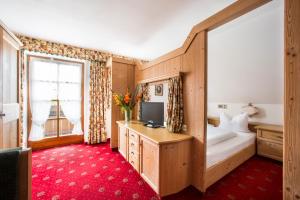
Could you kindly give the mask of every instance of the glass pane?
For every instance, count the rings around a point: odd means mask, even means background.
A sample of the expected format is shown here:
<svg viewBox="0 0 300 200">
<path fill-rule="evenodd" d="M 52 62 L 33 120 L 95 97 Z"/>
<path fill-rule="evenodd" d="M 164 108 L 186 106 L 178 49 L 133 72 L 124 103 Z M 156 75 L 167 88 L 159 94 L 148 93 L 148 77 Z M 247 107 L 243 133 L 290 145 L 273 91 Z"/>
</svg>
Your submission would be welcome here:
<svg viewBox="0 0 300 200">
<path fill-rule="evenodd" d="M 81 74 L 82 66 L 80 65 L 68 65 L 60 64 L 59 67 L 59 82 L 79 83 L 81 82 Z"/>
<path fill-rule="evenodd" d="M 57 135 L 57 131 L 58 127 L 57 120 L 58 115 L 57 110 L 57 101 L 53 101 L 52 104 L 50 111 L 49 117 L 44 126 L 44 134 L 45 138 L 50 137 L 56 137 Z"/>
<path fill-rule="evenodd" d="M 73 133 L 72 132 L 74 126 L 67 118 L 63 117 L 62 116 L 59 120 L 59 135 L 61 136 L 65 135 L 69 135 Z"/>
<path fill-rule="evenodd" d="M 72 84 L 70 83 L 60 83 L 59 86 L 59 100 L 75 100 L 80 101 L 81 99 L 81 84 L 79 83 Z"/>
<path fill-rule="evenodd" d="M 55 63 L 44 61 L 34 60 L 30 62 L 30 74 L 31 80 L 36 80 L 47 81 L 56 82 L 58 77 L 57 76 L 57 64 Z"/>
<path fill-rule="evenodd" d="M 60 107 L 61 111 L 60 120 L 60 135 L 76 134 L 80 134 L 82 133 L 81 120 L 81 101 L 60 101 Z"/>
<path fill-rule="evenodd" d="M 30 90 L 31 100 L 34 101 L 39 101 L 46 100 L 51 101 L 49 100 L 57 99 L 57 84 L 55 83 L 46 82 L 36 81 L 31 81 L 31 86 Z"/>
</svg>

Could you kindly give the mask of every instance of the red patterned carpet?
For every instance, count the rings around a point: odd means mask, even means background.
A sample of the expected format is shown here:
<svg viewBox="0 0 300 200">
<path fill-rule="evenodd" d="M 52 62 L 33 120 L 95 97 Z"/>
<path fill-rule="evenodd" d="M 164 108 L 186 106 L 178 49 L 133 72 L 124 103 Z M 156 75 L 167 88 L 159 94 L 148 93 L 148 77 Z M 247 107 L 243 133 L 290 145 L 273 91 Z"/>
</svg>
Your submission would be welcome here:
<svg viewBox="0 0 300 200">
<path fill-rule="evenodd" d="M 153 190 L 148 186 L 134 169 L 124 159 L 119 153 L 111 150 L 108 144 L 92 145 L 72 145 L 33 152 L 32 185 L 32 194 L 33 200 L 45 199 L 53 200 L 57 199 L 70 200 L 112 200 L 116 199 L 129 200 L 133 199 L 150 200 L 159 199 Z M 163 199 L 181 200 L 206 199 L 223 200 L 221 199 L 238 200 L 269 200 L 282 199 L 281 184 L 282 186 L 282 169 L 281 165 L 272 161 L 258 157 L 254 157 L 241 166 L 233 172 L 214 185 L 203 195 L 192 187 L 188 188 L 177 194 L 169 196 Z"/>
</svg>

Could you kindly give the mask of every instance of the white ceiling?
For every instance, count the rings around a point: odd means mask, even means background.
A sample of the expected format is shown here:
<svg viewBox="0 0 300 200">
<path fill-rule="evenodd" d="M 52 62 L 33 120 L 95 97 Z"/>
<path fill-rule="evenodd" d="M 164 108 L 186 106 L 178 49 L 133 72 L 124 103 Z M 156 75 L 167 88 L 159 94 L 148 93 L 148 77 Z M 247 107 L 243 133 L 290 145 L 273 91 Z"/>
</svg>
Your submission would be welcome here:
<svg viewBox="0 0 300 200">
<path fill-rule="evenodd" d="M 189 32 L 194 25 L 234 2 L 234 0 L 155 0 L 65 0 L 0 0 L 0 18 L 12 31 L 29 36 L 77 46 L 87 48 L 108 51 L 117 54 L 144 59 L 153 59 L 182 45 Z"/>
</svg>

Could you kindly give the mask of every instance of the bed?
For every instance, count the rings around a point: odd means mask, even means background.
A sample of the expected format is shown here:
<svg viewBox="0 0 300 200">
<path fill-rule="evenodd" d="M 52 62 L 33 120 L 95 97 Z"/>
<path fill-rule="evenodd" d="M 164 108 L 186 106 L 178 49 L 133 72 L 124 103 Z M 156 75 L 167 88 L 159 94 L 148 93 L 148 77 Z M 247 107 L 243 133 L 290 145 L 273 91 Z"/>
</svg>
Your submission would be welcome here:
<svg viewBox="0 0 300 200">
<path fill-rule="evenodd" d="M 251 157 L 255 154 L 255 141 L 256 134 L 252 132 L 247 133 L 243 132 L 239 132 L 225 131 L 217 127 L 212 127 L 211 125 L 207 125 L 207 139 L 206 162 L 206 170 L 204 182 L 205 189 L 223 177 L 231 171 Z"/>
</svg>

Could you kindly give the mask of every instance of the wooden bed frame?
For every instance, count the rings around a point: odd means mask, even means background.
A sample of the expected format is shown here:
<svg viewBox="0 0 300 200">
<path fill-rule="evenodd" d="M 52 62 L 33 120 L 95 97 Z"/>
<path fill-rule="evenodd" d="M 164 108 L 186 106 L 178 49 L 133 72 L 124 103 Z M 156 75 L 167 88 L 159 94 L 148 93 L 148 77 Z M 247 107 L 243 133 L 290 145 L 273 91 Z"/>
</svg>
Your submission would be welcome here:
<svg viewBox="0 0 300 200">
<path fill-rule="evenodd" d="M 255 155 L 256 147 L 255 143 L 248 146 L 242 150 L 236 153 L 230 157 L 206 169 L 206 171 L 204 181 L 204 188 L 205 190 L 210 186 L 219 180 L 237 167 L 243 163 L 254 155 Z"/>
<path fill-rule="evenodd" d="M 233 170 L 250 158 L 256 153 L 256 143 L 247 146 L 243 149 L 231 156 L 206 169 L 206 171 L 204 181 L 204 190 L 205 190 L 210 186 L 219 180 Z M 214 126 L 218 126 L 220 122 L 218 117 L 208 117 L 208 123 Z M 259 124 L 257 123 L 249 123 L 248 127 L 250 131 L 256 133 L 256 129 L 254 128 Z"/>
</svg>

